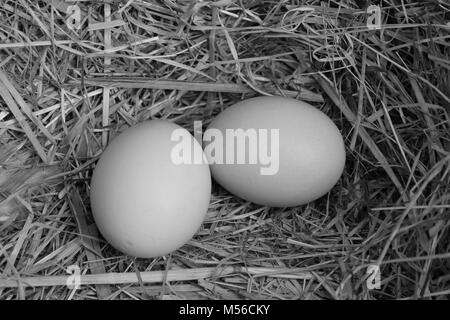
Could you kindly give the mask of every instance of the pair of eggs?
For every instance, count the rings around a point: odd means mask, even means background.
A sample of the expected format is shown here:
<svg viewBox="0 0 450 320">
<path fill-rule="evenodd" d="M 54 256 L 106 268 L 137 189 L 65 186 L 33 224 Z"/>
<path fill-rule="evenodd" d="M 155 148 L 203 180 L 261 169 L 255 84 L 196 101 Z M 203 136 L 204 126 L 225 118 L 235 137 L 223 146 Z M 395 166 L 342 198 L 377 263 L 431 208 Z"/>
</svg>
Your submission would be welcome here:
<svg viewBox="0 0 450 320">
<path fill-rule="evenodd" d="M 165 255 L 179 248 L 190 240 L 200 227 L 208 210 L 211 193 L 211 176 L 228 191 L 244 199 L 258 204 L 276 207 L 287 207 L 301 205 L 312 201 L 324 195 L 336 184 L 342 173 L 345 162 L 345 151 L 343 139 L 337 127 L 324 113 L 306 103 L 293 99 L 281 97 L 259 97 L 242 101 L 226 109 L 212 121 L 203 136 L 204 148 L 188 131 L 169 121 L 156 120 L 146 121 L 128 129 L 113 139 L 101 156 L 93 173 L 91 184 L 91 206 L 95 222 L 105 239 L 117 249 L 132 256 L 148 258 Z"/>
</svg>

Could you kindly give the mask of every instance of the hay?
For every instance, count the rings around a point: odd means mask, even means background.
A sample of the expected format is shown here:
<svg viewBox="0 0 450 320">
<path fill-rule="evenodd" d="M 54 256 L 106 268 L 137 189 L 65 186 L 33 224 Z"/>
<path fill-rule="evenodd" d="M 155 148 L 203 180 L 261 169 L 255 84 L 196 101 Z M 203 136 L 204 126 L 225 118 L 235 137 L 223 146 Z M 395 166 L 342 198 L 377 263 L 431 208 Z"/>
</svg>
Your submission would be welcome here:
<svg viewBox="0 0 450 320">
<path fill-rule="evenodd" d="M 75 32 L 66 25 L 68 3 L 61 0 L 1 0 L 0 11 L 0 299 L 434 299 L 446 299 L 450 294 L 450 40 L 450 6 L 443 0 L 413 2 L 405 0 L 365 1 L 290 1 L 240 0 L 203 1 L 139 0 L 94 2 L 80 1 L 81 27 Z M 284 95 L 307 101 L 331 116 L 344 135 L 348 154 L 346 169 L 338 185 L 326 196 L 303 207 L 283 209 L 265 208 L 238 199 L 215 184 L 209 211 L 201 230 L 188 244 L 165 258 L 135 259 L 120 254 L 101 239 L 93 223 L 88 199 L 89 179 L 96 161 L 109 140 L 124 128 L 151 118 L 169 119 L 193 131 L 193 120 L 203 120 L 205 126 L 222 109 L 242 99 L 258 95 Z M 366 8 L 370 3 L 381 6 L 382 29 L 368 30 Z M 382 287 L 374 291 L 367 288 L 369 266 L 380 266 Z M 82 286 L 76 291 L 67 286 L 69 266 L 79 266 Z"/>
</svg>

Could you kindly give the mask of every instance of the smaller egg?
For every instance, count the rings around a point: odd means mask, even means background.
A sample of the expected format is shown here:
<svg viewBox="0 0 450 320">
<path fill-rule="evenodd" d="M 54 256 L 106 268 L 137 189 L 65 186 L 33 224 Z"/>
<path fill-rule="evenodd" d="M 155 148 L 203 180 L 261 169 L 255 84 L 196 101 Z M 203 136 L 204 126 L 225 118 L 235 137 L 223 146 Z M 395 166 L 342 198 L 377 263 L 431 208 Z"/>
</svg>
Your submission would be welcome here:
<svg viewBox="0 0 450 320">
<path fill-rule="evenodd" d="M 225 109 L 211 122 L 204 135 L 205 154 L 210 164 L 213 178 L 227 190 L 244 199 L 258 204 L 276 207 L 287 207 L 301 205 L 317 199 L 327 193 L 337 182 L 343 171 L 345 163 L 345 146 L 339 130 L 328 116 L 316 108 L 304 102 L 293 99 L 273 96 L 275 97 L 258 97 L 242 101 Z"/>
<path fill-rule="evenodd" d="M 204 155 L 201 146 L 188 131 L 169 121 L 154 120 L 141 123 L 124 131 L 112 140 L 100 157 L 92 176 L 90 194 L 92 213 L 99 230 L 106 240 L 117 249 L 131 256 L 146 258 L 161 256 L 176 250 L 189 241 L 200 227 L 207 212 L 211 193 L 211 180 L 209 167 L 206 162 L 184 162 L 174 161 L 173 154 L 180 142 L 175 137 L 184 136 L 193 148 L 193 155 L 201 159 Z"/>
</svg>

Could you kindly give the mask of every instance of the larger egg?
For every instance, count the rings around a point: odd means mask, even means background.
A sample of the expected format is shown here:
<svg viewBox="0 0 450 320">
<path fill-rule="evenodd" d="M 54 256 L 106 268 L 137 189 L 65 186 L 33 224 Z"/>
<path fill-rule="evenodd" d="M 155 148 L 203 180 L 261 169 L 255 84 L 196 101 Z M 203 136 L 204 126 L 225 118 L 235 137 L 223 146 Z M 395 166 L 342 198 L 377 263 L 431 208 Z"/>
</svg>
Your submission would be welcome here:
<svg viewBox="0 0 450 320">
<path fill-rule="evenodd" d="M 200 227 L 207 212 L 211 193 L 211 180 L 209 166 L 204 162 L 186 160 L 176 151 L 180 149 L 180 143 L 192 147 L 189 151 L 193 158 L 202 158 L 203 154 L 201 146 L 188 131 L 169 121 L 153 120 L 141 123 L 126 130 L 114 138 L 101 155 L 92 176 L 90 194 L 93 216 L 100 232 L 109 243 L 119 250 L 129 255 L 146 258 L 164 255 L 176 250 L 189 241 Z"/>
<path fill-rule="evenodd" d="M 211 172 L 214 179 L 227 190 L 244 199 L 258 204 L 276 207 L 287 207 L 305 204 L 323 196 L 337 183 L 343 171 L 345 162 L 345 149 L 343 139 L 339 130 L 332 120 L 320 110 L 304 102 L 295 99 L 276 97 L 258 97 L 242 101 L 225 109 L 212 121 L 204 134 L 205 153 L 211 165 Z"/>
</svg>

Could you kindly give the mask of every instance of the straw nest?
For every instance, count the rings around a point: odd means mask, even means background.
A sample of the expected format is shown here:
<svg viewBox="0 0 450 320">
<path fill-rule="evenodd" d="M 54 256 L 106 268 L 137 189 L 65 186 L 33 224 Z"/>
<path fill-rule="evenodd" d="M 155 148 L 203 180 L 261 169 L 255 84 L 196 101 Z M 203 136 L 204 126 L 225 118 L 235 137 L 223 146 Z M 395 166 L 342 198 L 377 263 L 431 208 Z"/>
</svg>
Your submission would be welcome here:
<svg viewBox="0 0 450 320">
<path fill-rule="evenodd" d="M 138 0 L 78 1 L 81 28 L 70 30 L 76 25 L 74 4 L 59 0 L 1 0 L 0 9 L 0 299 L 415 299 L 444 299 L 450 295 L 450 245 L 449 241 L 450 183 L 450 6 L 446 0 L 411 1 L 407 0 L 361 1 L 352 0 L 308 1 L 228 0 L 212 1 Z M 123 129 L 150 118 L 169 119 L 192 131 L 194 119 L 206 124 L 223 109 L 241 99 L 261 95 L 284 95 L 307 101 L 330 116 L 344 134 L 348 159 L 342 179 L 330 193 L 309 205 L 278 210 L 245 202 L 214 185 L 209 211 L 201 229 L 191 241 L 169 256 L 153 259 L 135 259 L 118 253 L 98 235 L 89 207 L 89 180 L 96 161 L 110 139 Z M 378 5 L 381 11 L 381 28 L 368 28 L 367 21 L 374 21 L 366 10 L 369 5 Z M 80 272 L 81 287 L 66 286 L 68 276 Z M 381 284 L 373 290 L 371 270 L 380 269 Z"/>
</svg>

